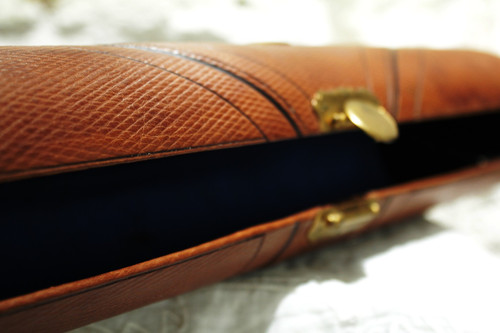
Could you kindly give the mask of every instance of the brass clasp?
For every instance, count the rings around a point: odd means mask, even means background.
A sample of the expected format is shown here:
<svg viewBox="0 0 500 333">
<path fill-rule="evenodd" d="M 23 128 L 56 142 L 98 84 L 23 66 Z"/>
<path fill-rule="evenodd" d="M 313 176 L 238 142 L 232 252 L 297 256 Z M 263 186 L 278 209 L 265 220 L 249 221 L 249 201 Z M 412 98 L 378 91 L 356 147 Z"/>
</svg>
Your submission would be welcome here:
<svg viewBox="0 0 500 333">
<path fill-rule="evenodd" d="M 374 200 L 355 200 L 336 205 L 321 211 L 317 214 L 308 235 L 309 240 L 314 243 L 323 240 L 340 236 L 360 229 L 376 218 L 380 210 L 380 204 Z"/>
<path fill-rule="evenodd" d="M 397 123 L 391 115 L 368 90 L 363 89 L 339 88 L 339 89 L 324 91 L 318 91 L 313 97 L 311 104 L 319 117 L 321 130 L 326 132 L 351 128 L 358 127 L 378 142 L 390 142 L 396 139 L 399 135 Z"/>
</svg>

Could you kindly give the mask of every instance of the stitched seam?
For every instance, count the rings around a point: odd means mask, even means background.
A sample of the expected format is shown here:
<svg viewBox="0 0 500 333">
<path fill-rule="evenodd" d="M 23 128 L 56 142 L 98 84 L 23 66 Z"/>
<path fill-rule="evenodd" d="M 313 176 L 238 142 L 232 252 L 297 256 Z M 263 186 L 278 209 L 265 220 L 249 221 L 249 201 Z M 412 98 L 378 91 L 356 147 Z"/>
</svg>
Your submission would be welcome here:
<svg viewBox="0 0 500 333">
<path fill-rule="evenodd" d="M 308 94 L 304 91 L 302 87 L 300 86 L 290 78 L 283 73 L 277 70 L 277 69 L 259 61 L 253 58 L 251 58 L 245 55 L 242 55 L 238 53 L 226 50 L 224 52 L 237 56 L 244 59 L 248 61 L 259 65 L 266 68 L 272 72 L 273 72 L 298 89 L 303 96 L 309 103 L 309 98 Z"/>
<path fill-rule="evenodd" d="M 426 61 L 424 52 L 420 50 L 418 53 L 419 56 L 418 59 L 419 68 L 416 80 L 415 91 L 414 96 L 415 100 L 414 101 L 413 114 L 416 119 L 420 119 L 422 115 L 423 89 L 425 74 Z"/>
<path fill-rule="evenodd" d="M 371 74 L 370 69 L 368 63 L 368 58 L 367 53 L 365 48 L 364 48 L 359 47 L 358 50 L 359 55 L 362 66 L 364 71 L 365 77 L 365 83 L 367 87 L 368 90 L 373 92 L 374 90 L 373 80 Z"/>
<path fill-rule="evenodd" d="M 250 265 L 254 262 L 261 250 L 266 237 L 266 234 L 263 234 L 257 247 L 255 252 L 251 258 L 249 260 L 243 267 L 240 271 L 240 273 L 243 272 L 245 272 Z"/>
<path fill-rule="evenodd" d="M 398 59 L 398 52 L 395 50 L 390 50 L 390 75 L 392 75 L 392 88 L 391 86 L 392 92 L 392 113 L 397 120 L 399 113 L 399 94 L 400 96 L 399 87 L 399 82 Z"/>
<path fill-rule="evenodd" d="M 270 263 L 272 263 L 278 260 L 290 245 L 292 242 L 299 228 L 299 222 L 296 222 L 294 225 L 289 237 L 281 249 L 266 263 L 266 265 Z"/>
<path fill-rule="evenodd" d="M 117 48 L 128 48 L 146 51 L 154 53 L 165 54 L 171 56 L 180 58 L 199 63 L 209 67 L 213 68 L 234 78 L 245 84 L 257 92 L 274 105 L 279 112 L 285 117 L 296 132 L 297 136 L 302 137 L 303 134 L 297 124 L 291 116 L 279 102 L 274 99 L 271 95 L 261 88 L 250 82 L 244 78 L 228 70 L 211 63 L 207 62 L 204 60 L 198 59 L 186 54 L 175 53 L 173 52 L 161 49 L 131 45 L 110 45 Z M 270 87 L 256 78 L 247 73 L 242 71 L 242 72 L 251 77 L 268 88 L 282 100 L 289 109 L 291 107 L 284 98 L 278 94 Z M 208 57 L 204 56 L 202 57 L 214 61 Z M 301 125 L 304 126 L 304 125 L 301 121 Z M 218 60 L 216 60 L 219 62 L 224 63 Z M 223 64 L 229 67 L 229 65 Z M 300 118 L 298 118 L 299 122 Z"/>
<path fill-rule="evenodd" d="M 309 105 L 310 102 L 310 98 L 306 92 L 296 83 L 290 78 L 276 69 L 249 57 L 241 55 L 241 54 L 225 50 L 225 52 L 244 59 L 248 61 L 266 68 L 277 75 L 285 81 L 289 83 L 297 89 L 303 96 L 306 100 Z M 299 113 L 297 113 L 293 107 L 288 103 L 286 101 L 284 97 L 280 95 L 270 87 L 266 85 L 266 86 L 280 97 L 285 103 L 290 110 L 297 118 L 302 125 L 305 125 Z M 264 83 L 257 79 L 253 77 L 254 79 L 263 84 Z M 316 114 L 310 109 L 314 116 Z M 249 74 L 242 71 L 246 74 L 250 76 Z"/>
<path fill-rule="evenodd" d="M 205 86 L 200 83 L 189 78 L 183 75 L 160 66 L 146 62 L 141 60 L 126 56 L 111 53 L 104 51 L 102 51 L 72 47 L 74 49 L 91 53 L 96 53 L 111 56 L 136 62 L 142 64 L 164 71 L 182 78 L 210 92 L 226 102 L 228 104 L 238 111 L 241 114 L 258 130 L 267 142 L 270 140 L 267 137 L 257 124 L 245 113 L 230 101 L 213 90 Z"/>
</svg>

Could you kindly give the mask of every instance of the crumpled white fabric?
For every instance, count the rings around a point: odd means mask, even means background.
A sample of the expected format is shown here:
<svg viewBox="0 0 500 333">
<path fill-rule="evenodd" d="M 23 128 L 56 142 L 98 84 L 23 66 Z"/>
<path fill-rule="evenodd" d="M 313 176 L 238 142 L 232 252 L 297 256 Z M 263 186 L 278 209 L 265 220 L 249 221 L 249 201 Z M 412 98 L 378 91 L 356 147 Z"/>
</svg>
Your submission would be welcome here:
<svg viewBox="0 0 500 333">
<path fill-rule="evenodd" d="M 81 328 L 77 332 L 410 332 L 499 332 L 498 305 L 500 298 L 500 187 L 488 194 L 475 195 L 436 207 L 423 218 L 415 219 L 333 246 L 289 260 L 278 265 L 233 279 Z M 374 1 L 366 0 L 291 0 L 243 0 L 235 1 L 213 0 L 184 0 L 180 1 L 132 0 L 59 0 L 55 1 L 1 0 L 0 5 L 0 45 L 87 44 L 144 41 L 203 40 L 242 43 L 277 41 L 303 45 L 356 44 L 392 47 L 474 48 L 500 54 L 500 2 L 493 0 L 435 0 L 423 1 L 401 0 Z"/>
<path fill-rule="evenodd" d="M 239 44 L 269 42 L 284 42 L 301 45 L 356 44 L 391 48 L 412 47 L 453 48 L 472 48 L 500 54 L 500 2 L 496 0 L 386 0 L 382 1 L 362 0 L 272 0 L 139 0 L 1 0 L 0 5 L 0 45 L 72 45 L 148 41 L 220 41 Z"/>
</svg>

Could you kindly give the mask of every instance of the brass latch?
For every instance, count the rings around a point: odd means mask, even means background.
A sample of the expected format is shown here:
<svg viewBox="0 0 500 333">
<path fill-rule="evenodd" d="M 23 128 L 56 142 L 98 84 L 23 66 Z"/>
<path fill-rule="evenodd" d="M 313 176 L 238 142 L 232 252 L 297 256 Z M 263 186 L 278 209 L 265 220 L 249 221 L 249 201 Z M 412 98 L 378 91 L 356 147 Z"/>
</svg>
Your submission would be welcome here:
<svg viewBox="0 0 500 333">
<path fill-rule="evenodd" d="M 321 130 L 325 132 L 347 129 L 357 127 L 377 141 L 382 142 L 390 142 L 396 139 L 399 135 L 397 123 L 391 115 L 368 90 L 363 89 L 339 88 L 339 89 L 324 91 L 318 91 L 313 97 L 311 102 L 314 109 L 319 117 Z"/>
<path fill-rule="evenodd" d="M 331 238 L 335 238 L 342 235 L 361 229 L 376 218 L 380 210 L 380 204 L 374 200 L 355 200 L 336 205 L 321 211 L 316 215 L 313 224 L 308 233 L 308 237 L 311 242 L 316 242 Z"/>
</svg>

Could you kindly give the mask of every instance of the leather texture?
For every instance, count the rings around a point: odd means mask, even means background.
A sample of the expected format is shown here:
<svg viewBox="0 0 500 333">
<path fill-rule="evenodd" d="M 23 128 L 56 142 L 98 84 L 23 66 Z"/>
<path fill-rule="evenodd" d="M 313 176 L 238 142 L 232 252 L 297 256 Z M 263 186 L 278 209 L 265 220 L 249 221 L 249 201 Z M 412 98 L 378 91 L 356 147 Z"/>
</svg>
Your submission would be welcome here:
<svg viewBox="0 0 500 333">
<path fill-rule="evenodd" d="M 489 74 L 500 69 L 500 60 L 494 56 L 468 51 L 392 50 L 351 47 L 295 47 L 275 45 L 235 46 L 219 44 L 126 44 L 107 46 L 65 47 L 0 47 L 0 156 L 0 180 L 10 180 L 184 153 L 274 141 L 319 134 L 318 121 L 310 105 L 311 97 L 317 90 L 344 87 L 365 87 L 375 94 L 398 121 L 404 122 L 500 109 L 499 76 Z"/>
<path fill-rule="evenodd" d="M 318 121 L 310 105 L 311 96 L 318 90 L 341 87 L 364 87 L 372 91 L 400 123 L 500 110 L 500 76 L 489 73 L 500 72 L 500 60 L 493 56 L 467 51 L 392 50 L 351 47 L 323 47 L 313 48 L 272 45 L 235 46 L 219 44 L 171 44 L 165 43 L 75 47 L 0 47 L 0 180 L 5 181 L 178 154 L 310 136 L 319 134 Z M 78 327 L 284 259 L 315 247 L 306 239 L 313 219 L 321 207 L 315 207 L 299 214 L 255 226 L 198 246 L 94 277 L 0 301 L 0 329 L 11 332 L 58 332 Z M 377 199 L 381 204 L 381 215 L 363 231 L 418 213 L 433 204 L 473 189 L 485 188 L 500 178 L 500 161 L 368 193 L 364 197 Z"/>
</svg>

